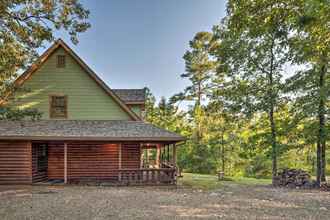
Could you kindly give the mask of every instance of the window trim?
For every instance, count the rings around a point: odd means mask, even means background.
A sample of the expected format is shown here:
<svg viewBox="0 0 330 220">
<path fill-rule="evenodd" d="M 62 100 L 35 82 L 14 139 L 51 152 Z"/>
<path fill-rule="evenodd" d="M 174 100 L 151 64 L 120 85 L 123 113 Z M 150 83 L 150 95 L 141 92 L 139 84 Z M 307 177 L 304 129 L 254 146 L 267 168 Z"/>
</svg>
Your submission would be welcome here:
<svg viewBox="0 0 330 220">
<path fill-rule="evenodd" d="M 67 119 L 68 117 L 68 97 L 67 95 L 59 94 L 52 94 L 50 95 L 49 96 L 49 118 L 52 119 Z M 65 105 L 65 112 L 63 117 L 59 117 L 53 116 L 52 111 L 52 103 L 53 97 L 64 97 Z"/>
<path fill-rule="evenodd" d="M 56 57 L 56 67 L 59 68 L 65 68 L 66 66 L 66 56 L 63 54 L 58 54 Z M 63 63 L 62 64 L 64 65 L 60 65 L 59 61 L 60 59 L 61 56 L 63 59 Z"/>
</svg>

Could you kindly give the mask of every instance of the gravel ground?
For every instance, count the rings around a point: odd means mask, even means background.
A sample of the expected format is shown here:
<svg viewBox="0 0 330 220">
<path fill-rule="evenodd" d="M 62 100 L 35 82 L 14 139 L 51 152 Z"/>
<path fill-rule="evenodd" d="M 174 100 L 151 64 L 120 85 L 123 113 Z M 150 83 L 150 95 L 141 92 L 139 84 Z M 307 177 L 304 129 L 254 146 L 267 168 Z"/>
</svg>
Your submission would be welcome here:
<svg viewBox="0 0 330 220">
<path fill-rule="evenodd" d="M 0 187 L 0 219 L 4 220 L 11 219 L 81 219 L 196 219 L 320 219 L 330 219 L 330 192 L 324 192 L 300 190 L 277 189 L 267 186 L 255 186 L 230 183 L 216 190 L 208 191 L 198 190 L 180 186 L 176 187 L 108 187 L 86 186 L 40 186 L 26 187 L 22 186 Z"/>
</svg>

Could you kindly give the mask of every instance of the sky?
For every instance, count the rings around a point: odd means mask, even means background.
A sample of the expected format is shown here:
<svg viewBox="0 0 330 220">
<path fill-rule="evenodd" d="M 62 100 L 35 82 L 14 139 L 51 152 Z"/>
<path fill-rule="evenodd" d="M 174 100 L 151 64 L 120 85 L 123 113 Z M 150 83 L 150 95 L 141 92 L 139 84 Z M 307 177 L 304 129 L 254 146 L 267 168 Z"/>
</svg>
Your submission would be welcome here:
<svg viewBox="0 0 330 220">
<path fill-rule="evenodd" d="M 100 0 L 94 1 L 82 0 L 83 5 L 90 10 L 90 18 L 91 28 L 86 32 L 79 35 L 79 44 L 75 46 L 71 43 L 67 34 L 57 33 L 56 37 L 62 37 L 77 54 L 112 88 L 139 88 L 148 87 L 158 100 L 163 96 L 167 98 L 183 90 L 190 83 L 186 80 L 179 77 L 184 71 L 184 61 L 182 57 L 189 46 L 189 42 L 198 31 L 211 31 L 213 25 L 217 24 L 225 14 L 225 0 Z"/>
</svg>

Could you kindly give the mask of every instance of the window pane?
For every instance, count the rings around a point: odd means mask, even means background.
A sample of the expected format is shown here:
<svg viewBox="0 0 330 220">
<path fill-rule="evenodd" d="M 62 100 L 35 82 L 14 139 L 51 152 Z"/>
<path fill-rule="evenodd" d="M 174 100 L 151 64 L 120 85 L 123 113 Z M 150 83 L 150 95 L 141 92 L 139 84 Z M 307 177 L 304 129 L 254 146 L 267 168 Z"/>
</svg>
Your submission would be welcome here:
<svg viewBox="0 0 330 220">
<path fill-rule="evenodd" d="M 51 118 L 66 118 L 67 114 L 67 108 L 66 97 L 64 96 L 52 96 L 51 98 L 50 115 Z"/>
</svg>

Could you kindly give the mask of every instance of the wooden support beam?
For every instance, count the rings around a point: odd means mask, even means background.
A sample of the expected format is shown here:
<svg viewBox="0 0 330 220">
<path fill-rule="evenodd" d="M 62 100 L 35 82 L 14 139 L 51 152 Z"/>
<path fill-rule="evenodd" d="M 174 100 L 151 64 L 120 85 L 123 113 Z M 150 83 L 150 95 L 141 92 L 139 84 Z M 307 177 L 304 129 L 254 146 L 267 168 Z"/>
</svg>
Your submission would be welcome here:
<svg viewBox="0 0 330 220">
<path fill-rule="evenodd" d="M 149 168 L 149 156 L 148 152 L 149 154 L 149 149 L 147 149 L 149 148 L 145 149 L 145 156 L 146 160 L 144 161 L 146 161 L 146 165 L 148 165 L 145 167 Z"/>
<path fill-rule="evenodd" d="M 121 169 L 122 167 L 122 145 L 120 142 L 118 145 L 118 168 Z"/>
<path fill-rule="evenodd" d="M 118 145 L 118 169 L 122 169 L 122 145 L 120 142 Z M 118 180 L 121 181 L 121 172 L 117 173 L 119 174 L 118 176 Z"/>
<path fill-rule="evenodd" d="M 177 151 L 176 144 L 173 144 L 172 147 L 172 151 L 173 149 L 172 154 L 172 162 L 174 166 L 176 166 L 177 158 Z"/>
<path fill-rule="evenodd" d="M 167 146 L 167 163 L 171 162 L 170 161 L 169 147 L 169 143 Z"/>
<path fill-rule="evenodd" d="M 157 144 L 156 160 L 156 167 L 159 168 L 160 168 L 161 163 L 160 161 L 160 157 L 161 151 L 160 153 L 161 147 L 161 145 L 159 144 Z"/>
<path fill-rule="evenodd" d="M 64 143 L 64 182 L 66 185 L 67 181 L 67 143 Z"/>
<path fill-rule="evenodd" d="M 140 168 L 143 168 L 143 162 L 144 164 L 143 158 L 144 160 L 144 153 L 143 146 L 144 145 L 140 144 Z"/>
</svg>

